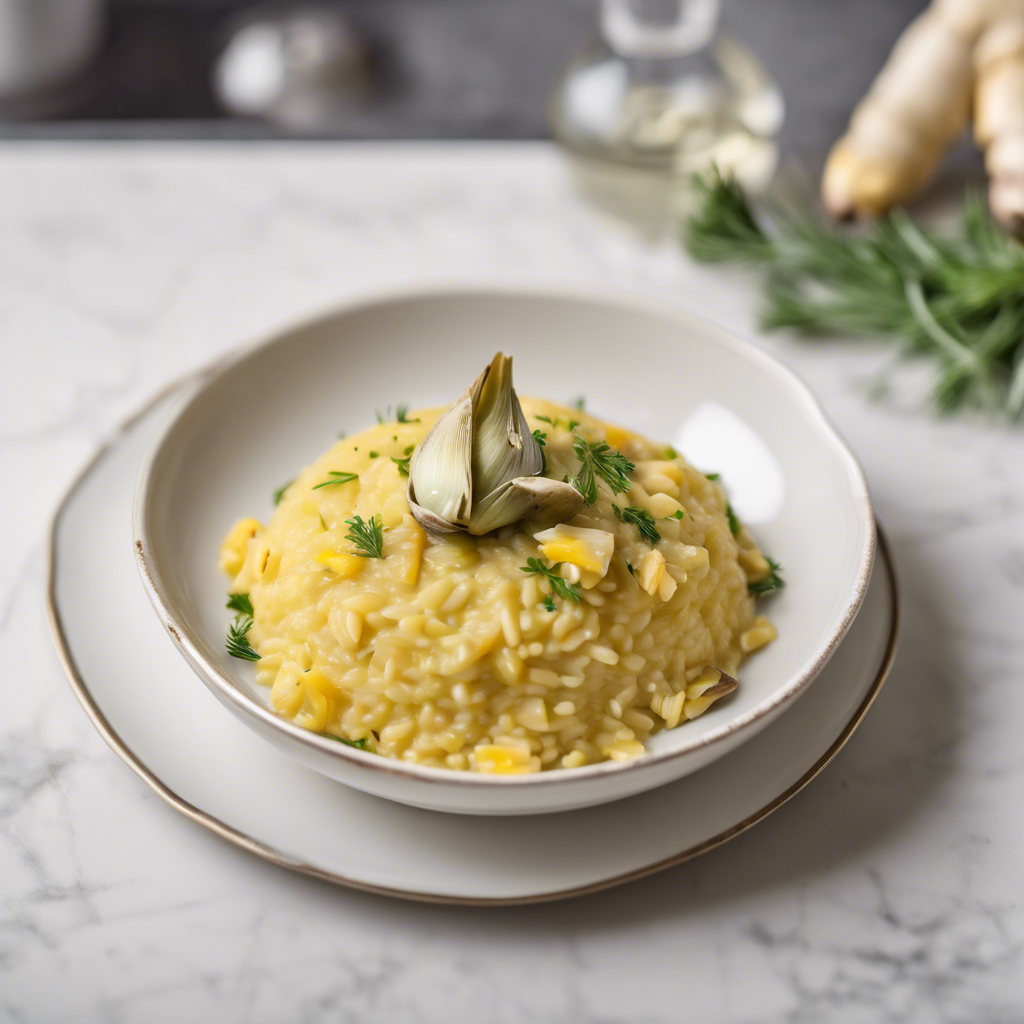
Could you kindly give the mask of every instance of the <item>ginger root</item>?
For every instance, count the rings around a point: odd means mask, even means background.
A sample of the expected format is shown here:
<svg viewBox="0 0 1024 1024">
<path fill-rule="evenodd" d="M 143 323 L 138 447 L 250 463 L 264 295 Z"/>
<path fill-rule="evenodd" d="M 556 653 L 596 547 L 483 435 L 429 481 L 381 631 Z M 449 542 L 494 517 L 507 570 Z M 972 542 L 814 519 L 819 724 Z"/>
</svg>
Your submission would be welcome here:
<svg viewBox="0 0 1024 1024">
<path fill-rule="evenodd" d="M 826 208 L 837 218 L 878 215 L 914 196 L 931 178 L 944 152 L 961 133 L 973 114 L 976 139 L 986 151 L 986 165 L 990 178 L 990 206 L 997 219 L 1015 231 L 1024 231 L 1024 0 L 933 0 L 932 5 L 905 30 L 875 83 L 854 112 L 846 135 L 834 146 L 827 161 L 821 190 Z"/>
</svg>

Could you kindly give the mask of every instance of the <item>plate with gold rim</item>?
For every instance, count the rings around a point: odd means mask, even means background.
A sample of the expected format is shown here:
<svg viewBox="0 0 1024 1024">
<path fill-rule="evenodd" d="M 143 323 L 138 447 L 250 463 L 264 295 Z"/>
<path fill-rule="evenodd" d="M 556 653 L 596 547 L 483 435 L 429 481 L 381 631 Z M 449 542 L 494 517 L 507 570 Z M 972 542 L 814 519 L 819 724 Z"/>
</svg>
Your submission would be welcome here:
<svg viewBox="0 0 1024 1024">
<path fill-rule="evenodd" d="M 762 820 L 807 785 L 849 739 L 881 688 L 892 662 L 897 636 L 898 598 L 891 560 L 884 538 L 860 613 L 813 687 L 764 731 L 708 767 L 655 790 L 601 806 L 543 816 L 487 819 L 426 811 L 377 798 L 338 784 L 267 744 L 224 709 L 183 664 L 146 601 L 131 551 L 130 497 L 143 456 L 165 422 L 186 398 L 186 387 L 163 394 L 118 432 L 83 472 L 55 513 L 50 541 L 49 614 L 58 652 L 76 697 L 113 751 L 172 808 L 245 850 L 281 866 L 350 887 L 417 900 L 466 904 L 518 904 L 566 898 L 630 881 L 705 853 Z"/>
</svg>

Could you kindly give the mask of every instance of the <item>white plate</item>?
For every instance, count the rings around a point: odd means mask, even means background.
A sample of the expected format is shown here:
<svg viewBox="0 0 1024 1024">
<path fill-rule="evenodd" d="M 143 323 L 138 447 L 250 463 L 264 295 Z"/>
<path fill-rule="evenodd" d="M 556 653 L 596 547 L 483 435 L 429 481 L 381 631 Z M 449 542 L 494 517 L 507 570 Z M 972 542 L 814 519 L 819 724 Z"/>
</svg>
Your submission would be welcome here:
<svg viewBox="0 0 1024 1024">
<path fill-rule="evenodd" d="M 162 399 L 114 439 L 83 474 L 56 513 L 51 540 L 50 615 L 59 653 L 74 691 L 99 731 L 119 756 L 171 806 L 234 843 L 277 864 L 350 886 L 415 899 L 464 903 L 521 903 L 553 899 L 608 887 L 681 862 L 734 837 L 781 805 L 819 772 L 851 735 L 882 685 L 894 654 L 897 599 L 885 544 L 860 614 L 849 634 L 809 692 L 769 728 L 710 767 L 647 794 L 590 809 L 530 818 L 486 819 L 426 812 L 367 796 L 308 769 L 266 743 L 221 707 L 184 665 L 145 601 L 130 550 L 129 500 L 142 455 L 180 395 Z"/>
<path fill-rule="evenodd" d="M 146 589 L 181 653 L 226 707 L 258 733 L 305 764 L 356 788 L 421 807 L 475 814 L 542 813 L 593 805 L 651 789 L 703 767 L 755 735 L 804 692 L 832 654 L 860 606 L 870 575 L 875 543 L 873 512 L 861 469 L 808 390 L 788 369 L 754 346 L 674 306 L 633 295 L 608 295 L 578 289 L 436 290 L 366 300 L 272 338 L 240 356 L 199 387 L 158 441 L 141 477 L 136 497 L 135 540 Z M 269 690 L 255 684 L 253 666 L 225 654 L 225 580 L 215 565 L 220 539 L 238 516 L 271 514 L 271 491 L 321 454 L 341 431 L 361 429 L 390 403 L 439 404 L 456 396 L 499 347 L 515 355 L 519 391 L 566 399 L 585 390 L 591 409 L 658 439 L 681 440 L 684 453 L 704 469 L 721 471 L 737 510 L 786 570 L 787 588 L 770 602 L 780 639 L 743 664 L 740 691 L 695 721 L 654 735 L 644 755 L 625 764 L 611 762 L 510 778 L 430 768 L 356 751 L 299 727 L 269 709 Z"/>
</svg>

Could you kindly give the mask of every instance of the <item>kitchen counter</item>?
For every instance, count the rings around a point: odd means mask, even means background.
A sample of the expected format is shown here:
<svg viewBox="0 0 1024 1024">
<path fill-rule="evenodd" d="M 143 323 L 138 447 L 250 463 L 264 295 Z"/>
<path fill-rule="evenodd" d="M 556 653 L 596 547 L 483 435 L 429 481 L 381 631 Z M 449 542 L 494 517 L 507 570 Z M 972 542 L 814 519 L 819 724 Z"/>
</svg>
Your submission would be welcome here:
<svg viewBox="0 0 1024 1024">
<path fill-rule="evenodd" d="M 0 348 L 3 358 L 0 619 L 5 705 L 0 721 L 0 1019 L 15 1021 L 242 1021 L 518 1022 L 541 1024 L 816 1021 L 997 1022 L 1024 1020 L 1024 886 L 1022 882 L 1024 783 L 1024 430 L 934 417 L 897 399 L 869 399 L 870 382 L 887 355 L 867 344 L 806 343 L 756 333 L 754 288 L 744 271 L 691 266 L 670 240 L 640 242 L 578 201 L 556 153 L 543 144 L 85 144 L 8 142 L 0 146 Z M 43 603 L 46 519 L 64 489 L 110 429 L 161 385 L 234 345 L 369 288 L 483 274 L 604 283 L 663 295 L 753 337 L 807 378 L 862 460 L 895 554 L 903 592 L 904 638 L 892 675 L 862 727 L 820 778 L 765 822 L 699 860 L 618 889 L 565 903 L 513 909 L 469 909 L 410 904 L 341 889 L 267 865 L 172 811 L 116 758 L 89 723 L 63 678 L 47 630 Z M 145 665 L 125 685 L 146 686 Z"/>
</svg>

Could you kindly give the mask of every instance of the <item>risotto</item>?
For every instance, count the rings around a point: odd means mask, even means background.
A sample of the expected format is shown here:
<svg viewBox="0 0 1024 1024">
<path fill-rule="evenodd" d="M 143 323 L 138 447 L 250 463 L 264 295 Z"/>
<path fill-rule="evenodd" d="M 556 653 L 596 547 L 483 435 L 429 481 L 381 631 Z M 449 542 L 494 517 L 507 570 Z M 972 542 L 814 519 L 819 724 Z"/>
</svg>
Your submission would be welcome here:
<svg viewBox="0 0 1024 1024">
<path fill-rule="evenodd" d="M 308 730 L 405 762 L 481 772 L 514 774 L 636 758 L 650 734 L 695 718 L 736 687 L 735 675 L 745 655 L 775 638 L 775 628 L 755 611 L 755 597 L 782 584 L 776 570 L 734 515 L 718 480 L 695 469 L 672 449 L 577 410 L 540 399 L 523 399 L 520 408 L 543 456 L 541 480 L 570 481 L 581 503 L 566 521 L 538 524 L 528 516 L 477 536 L 463 530 L 444 533 L 420 525 L 431 516 L 414 517 L 409 475 L 414 453 L 445 409 L 424 409 L 341 440 L 277 495 L 279 504 L 265 527 L 252 518 L 235 523 L 221 549 L 221 567 L 233 578 L 229 606 L 239 611 L 228 640 L 229 652 L 254 662 L 257 680 L 268 687 L 274 710 Z"/>
</svg>

